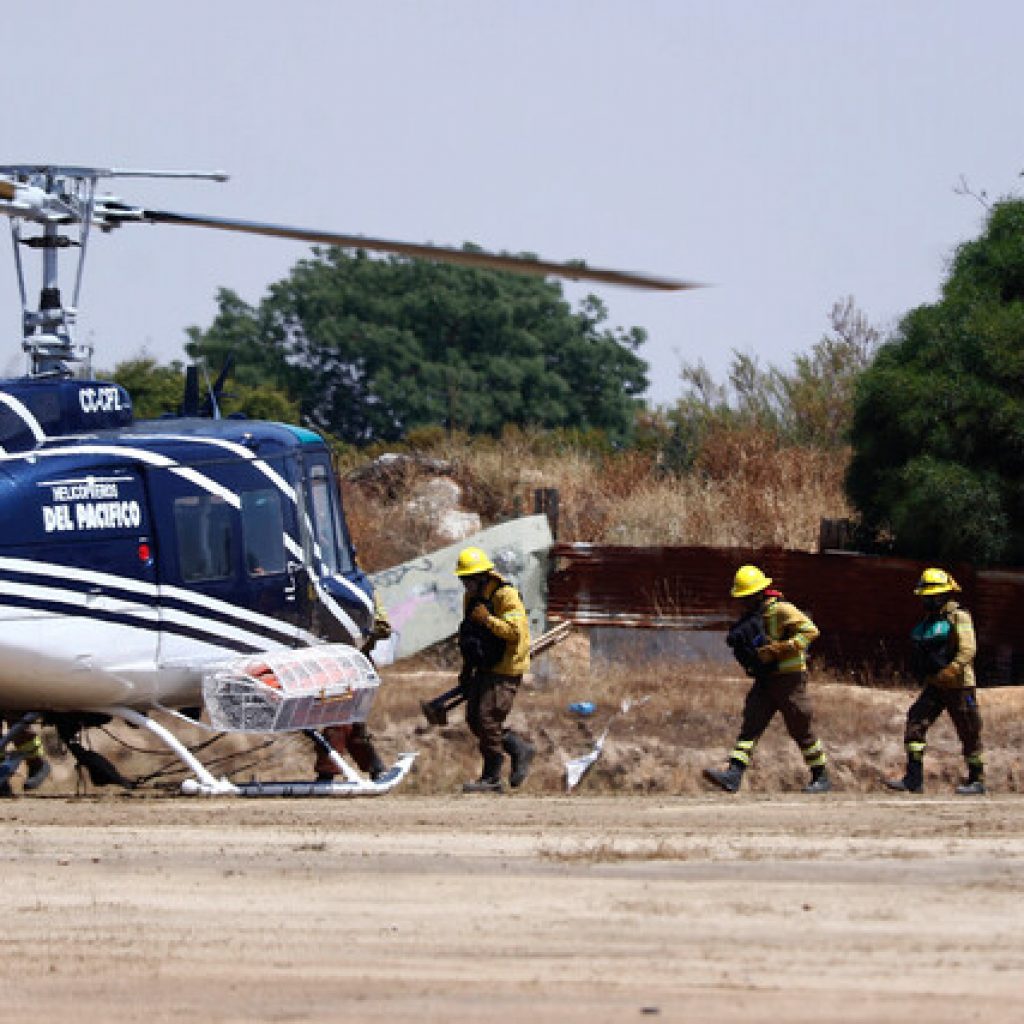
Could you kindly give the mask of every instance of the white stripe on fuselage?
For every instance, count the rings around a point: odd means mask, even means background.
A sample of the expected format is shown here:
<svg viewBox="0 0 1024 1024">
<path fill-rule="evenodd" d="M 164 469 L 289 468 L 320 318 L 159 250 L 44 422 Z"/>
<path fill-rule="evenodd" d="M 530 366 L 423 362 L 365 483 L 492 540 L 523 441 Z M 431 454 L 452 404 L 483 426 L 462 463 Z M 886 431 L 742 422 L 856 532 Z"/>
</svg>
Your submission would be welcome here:
<svg viewBox="0 0 1024 1024">
<path fill-rule="evenodd" d="M 34 602 L 42 602 L 58 600 L 62 603 L 97 611 L 121 614 L 139 619 L 144 628 L 150 628 L 147 623 L 157 623 L 159 608 L 153 605 L 126 604 L 125 598 L 86 593 L 43 584 L 23 584 L 0 579 L 0 598 L 4 595 L 18 596 Z"/>
<path fill-rule="evenodd" d="M 314 585 L 318 598 L 325 606 L 345 628 L 356 642 L 360 641 L 362 636 L 361 632 L 349 615 L 344 611 L 324 588 L 320 585 L 318 581 L 314 580 Z"/>
<path fill-rule="evenodd" d="M 0 403 L 4 404 L 22 420 L 31 432 L 38 445 L 46 440 L 46 435 L 38 421 L 26 406 L 17 398 L 0 390 Z"/>
<path fill-rule="evenodd" d="M 308 645 L 320 644 L 322 640 L 306 630 L 297 629 L 292 624 L 210 596 L 181 588 L 155 584 L 114 575 L 61 565 L 14 558 L 0 557 L 0 570 L 44 577 L 48 580 L 68 579 L 124 590 L 151 598 L 160 607 L 125 613 L 143 617 L 146 612 L 159 613 L 163 618 L 206 632 L 223 632 L 255 647 L 275 642 L 263 634 L 246 631 L 243 627 L 232 627 L 219 619 L 212 621 L 203 611 L 210 611 L 249 623 L 255 628 L 261 627 L 275 636 L 285 636 L 294 629 L 299 640 Z M 0 581 L 0 593 L 10 593 L 40 600 L 49 599 L 84 607 L 99 607 L 96 596 L 63 588 L 53 583 L 23 584 Z M 193 609 L 173 609 L 159 602 L 162 597 L 177 600 Z M 114 608 L 124 608 L 123 599 L 108 598 Z"/>
<path fill-rule="evenodd" d="M 295 489 L 275 469 L 262 459 L 258 458 L 251 450 L 241 444 L 224 439 L 199 437 L 188 435 L 161 434 L 141 435 L 151 440 L 170 441 L 220 447 L 233 453 L 249 462 L 269 479 L 294 505 L 297 501 Z"/>
<path fill-rule="evenodd" d="M 0 456 L 0 461 L 9 461 L 55 457 L 70 457 L 82 455 L 99 455 L 133 460 L 158 468 L 164 468 L 192 482 L 202 489 L 221 498 L 236 509 L 240 508 L 240 499 L 236 494 L 198 471 L 182 466 L 172 458 L 139 448 L 116 445 L 83 444 L 79 445 L 44 449 L 23 453 L 13 453 Z"/>
</svg>

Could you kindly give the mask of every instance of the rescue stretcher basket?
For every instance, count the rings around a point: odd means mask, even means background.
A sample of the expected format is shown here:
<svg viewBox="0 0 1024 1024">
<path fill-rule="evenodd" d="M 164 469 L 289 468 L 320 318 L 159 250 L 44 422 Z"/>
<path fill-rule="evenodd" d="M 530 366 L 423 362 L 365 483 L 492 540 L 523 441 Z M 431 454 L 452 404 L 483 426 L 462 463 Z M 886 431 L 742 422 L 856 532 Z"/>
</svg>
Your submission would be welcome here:
<svg viewBox="0 0 1024 1024">
<path fill-rule="evenodd" d="M 353 648 L 342 645 L 322 645 L 294 650 L 288 649 L 241 657 L 207 674 L 203 680 L 203 699 L 212 727 L 223 732 L 260 733 L 288 732 L 365 721 L 380 682 L 376 669 L 365 655 Z"/>
</svg>

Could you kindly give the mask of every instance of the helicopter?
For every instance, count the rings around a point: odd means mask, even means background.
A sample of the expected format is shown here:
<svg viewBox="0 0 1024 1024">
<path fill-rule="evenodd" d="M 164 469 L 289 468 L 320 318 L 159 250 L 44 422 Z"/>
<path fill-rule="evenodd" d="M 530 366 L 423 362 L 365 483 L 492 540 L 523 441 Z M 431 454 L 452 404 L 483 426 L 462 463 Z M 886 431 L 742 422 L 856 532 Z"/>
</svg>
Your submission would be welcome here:
<svg viewBox="0 0 1024 1024">
<path fill-rule="evenodd" d="M 357 562 L 329 449 L 321 436 L 301 426 L 220 416 L 219 403 L 227 368 L 201 396 L 195 367 L 189 368 L 179 417 L 136 421 L 128 392 L 118 384 L 75 375 L 89 355 L 74 337 L 86 252 L 96 230 L 106 234 L 131 223 L 188 226 L 274 237 L 489 269 L 670 291 L 699 286 L 659 276 L 251 221 L 144 208 L 98 188 L 102 181 L 127 178 L 229 179 L 223 171 L 136 170 L 57 165 L 0 165 L 0 212 L 10 220 L 22 309 L 22 345 L 28 364 L 25 376 L 0 381 L 0 711 L 12 725 L 0 739 L 0 753 L 35 723 L 51 724 L 82 764 L 79 733 L 117 718 L 156 737 L 192 773 L 180 786 L 184 794 L 248 796 L 380 795 L 402 782 L 416 756 L 406 752 L 377 780 L 362 776 L 323 738 L 323 727 L 366 721 L 380 679 L 369 656 L 374 616 L 373 586 Z M 336 763 L 340 776 L 329 782 L 238 782 L 216 777 L 156 714 L 227 733 L 304 733 Z M 38 253 L 42 266 L 39 300 L 29 304 L 21 250 Z M 78 251 L 72 302 L 62 300 L 57 260 L 67 250 Z M 9 776 L 19 759 L 11 754 L 0 771 Z"/>
</svg>

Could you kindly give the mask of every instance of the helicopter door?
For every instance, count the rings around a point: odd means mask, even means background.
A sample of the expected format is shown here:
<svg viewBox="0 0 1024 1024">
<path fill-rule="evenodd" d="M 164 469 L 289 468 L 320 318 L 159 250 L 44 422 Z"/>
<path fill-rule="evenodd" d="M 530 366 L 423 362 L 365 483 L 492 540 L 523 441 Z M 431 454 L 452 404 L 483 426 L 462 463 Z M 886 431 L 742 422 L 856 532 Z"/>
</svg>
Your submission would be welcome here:
<svg viewBox="0 0 1024 1024">
<path fill-rule="evenodd" d="M 294 625 L 295 642 L 297 643 L 299 630 L 308 620 L 309 595 L 305 568 L 289 549 L 289 540 L 297 551 L 299 546 L 291 539 L 298 535 L 295 504 L 286 500 L 276 488 L 269 486 L 243 490 L 239 493 L 240 505 L 242 554 L 246 585 L 254 609 Z"/>
<path fill-rule="evenodd" d="M 161 662 L 188 664 L 211 654 L 210 648 L 243 653 L 299 644 L 300 629 L 308 601 L 301 570 L 287 549 L 298 532 L 294 503 L 265 477 L 257 478 L 241 464 L 224 462 L 198 466 L 187 475 L 163 468 L 151 474 L 155 507 L 162 509 L 160 539 L 161 582 L 165 585 L 161 639 Z"/>
</svg>

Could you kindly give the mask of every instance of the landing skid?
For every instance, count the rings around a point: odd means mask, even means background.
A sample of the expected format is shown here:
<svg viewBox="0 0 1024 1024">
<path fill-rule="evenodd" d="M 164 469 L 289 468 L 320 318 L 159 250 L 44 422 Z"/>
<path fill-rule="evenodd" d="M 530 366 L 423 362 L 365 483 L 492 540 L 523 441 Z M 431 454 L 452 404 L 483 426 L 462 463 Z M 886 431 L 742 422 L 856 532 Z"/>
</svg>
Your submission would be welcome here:
<svg viewBox="0 0 1024 1024">
<path fill-rule="evenodd" d="M 413 752 L 401 755 L 394 765 L 375 781 L 360 776 L 327 782 L 262 783 L 256 782 L 235 785 L 235 795 L 250 797 L 336 797 L 377 796 L 388 792 L 402 781 L 410 769 L 417 755 Z"/>
<path fill-rule="evenodd" d="M 151 733 L 164 743 L 196 776 L 181 782 L 182 795 L 266 797 L 344 797 L 383 795 L 398 785 L 409 772 L 416 758 L 416 753 L 403 753 L 391 768 L 375 781 L 358 774 L 337 751 L 331 750 L 329 755 L 345 779 L 326 782 L 243 783 L 237 784 L 225 778 L 216 779 L 209 771 L 172 732 L 143 713 L 124 707 L 116 707 L 105 711 Z"/>
</svg>

